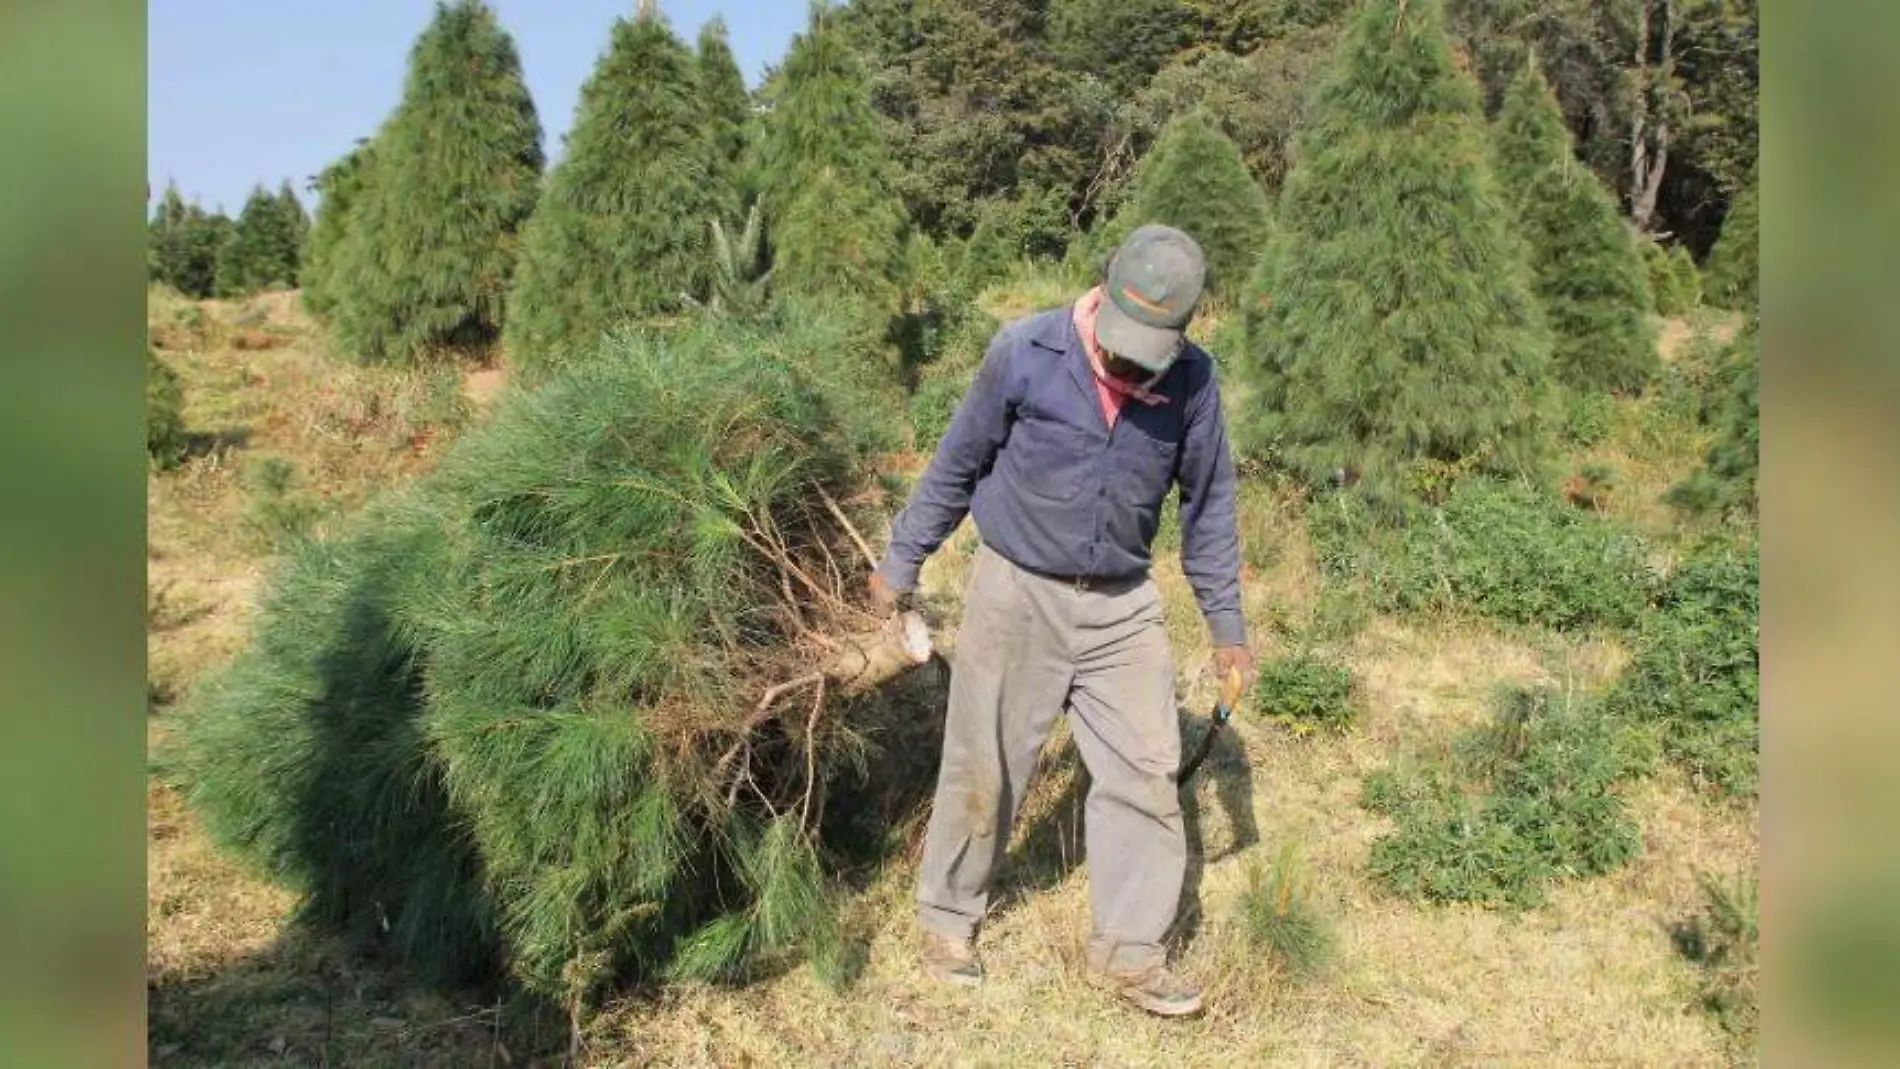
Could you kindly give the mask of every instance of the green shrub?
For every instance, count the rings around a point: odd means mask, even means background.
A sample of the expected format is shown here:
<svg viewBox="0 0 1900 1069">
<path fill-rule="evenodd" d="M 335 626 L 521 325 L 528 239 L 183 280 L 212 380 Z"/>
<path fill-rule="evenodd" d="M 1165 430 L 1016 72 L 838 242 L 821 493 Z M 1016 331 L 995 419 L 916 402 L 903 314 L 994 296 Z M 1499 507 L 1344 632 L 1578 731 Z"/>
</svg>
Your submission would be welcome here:
<svg viewBox="0 0 1900 1069">
<path fill-rule="evenodd" d="M 1732 884 L 1721 882 L 1704 871 L 1697 875 L 1704 894 L 1704 909 L 1672 928 L 1672 938 L 1680 955 L 1701 967 L 1703 974 L 1696 993 L 1701 1008 L 1715 1016 L 1741 1061 L 1754 1064 L 1759 1024 L 1759 971 L 1758 956 L 1760 932 L 1758 879 L 1751 873 L 1739 874 Z"/>
<path fill-rule="evenodd" d="M 1709 256 L 1705 288 L 1710 301 L 1720 307 L 1742 311 L 1757 309 L 1759 301 L 1759 240 L 1758 185 L 1752 184 L 1731 203 L 1719 237 Z"/>
<path fill-rule="evenodd" d="M 1668 317 L 1686 315 L 1700 303 L 1700 278 L 1693 261 L 1685 248 L 1678 246 L 1672 250 L 1651 239 L 1643 243 L 1643 252 L 1655 313 Z"/>
<path fill-rule="evenodd" d="M 534 993 L 580 1003 L 616 980 L 729 979 L 783 963 L 799 950 L 839 945 L 819 838 L 827 787 L 860 775 L 883 698 L 831 703 L 820 718 L 752 719 L 765 686 L 808 674 L 815 653 L 800 628 L 830 628 L 822 601 L 786 606 L 779 544 L 807 576 L 853 553 L 813 494 L 814 484 L 845 498 L 860 477 L 857 447 L 891 416 L 849 379 L 835 380 L 837 334 L 816 317 L 751 329 L 705 323 L 670 332 L 628 333 L 535 391 L 518 391 L 454 444 L 433 473 L 374 507 L 341 539 L 301 543 L 274 579 L 251 647 L 184 714 L 180 774 L 213 833 L 300 891 L 308 914 L 392 949 L 422 974 L 467 979 L 504 971 Z"/>
<path fill-rule="evenodd" d="M 1647 768 L 1650 757 L 1644 737 L 1591 707 L 1558 707 L 1548 691 L 1512 690 L 1501 695 L 1496 722 L 1461 737 L 1450 752 L 1434 756 L 1415 769 L 1374 773 L 1363 786 L 1362 805 L 1395 819 L 1396 829 L 1373 844 L 1369 863 L 1374 877 L 1398 894 L 1415 899 L 1533 907 L 1541 904 L 1551 882 L 1611 872 L 1636 856 L 1641 839 L 1619 791 L 1624 781 Z"/>
<path fill-rule="evenodd" d="M 1355 716 L 1353 678 L 1349 668 L 1311 654 L 1303 653 L 1268 661 L 1263 667 L 1253 692 L 1254 709 L 1263 718 L 1279 722 L 1301 732 L 1323 729 L 1342 730 L 1351 724 Z"/>
<path fill-rule="evenodd" d="M 1505 621 L 1568 629 L 1591 626 L 1632 627 L 1645 610 L 1652 582 L 1644 539 L 1602 518 L 1565 507 L 1562 502 L 1523 484 L 1469 479 L 1455 490 L 1440 509 L 1414 516 L 1400 529 L 1382 529 L 1373 511 L 1349 492 L 1321 497 L 1308 510 L 1309 534 L 1322 569 L 1333 578 L 1365 584 L 1378 608 L 1418 612 L 1465 610 Z"/>
<path fill-rule="evenodd" d="M 1671 253 L 1671 266 L 1675 276 L 1677 292 L 1682 296 L 1685 306 L 1685 313 L 1693 310 L 1701 305 L 1703 292 L 1701 274 L 1686 246 L 1677 245 Z"/>
<path fill-rule="evenodd" d="M 1562 430 L 1563 440 L 1571 446 L 1589 448 L 1602 443 L 1610 436 L 1616 414 L 1616 401 L 1609 395 L 1597 392 L 1571 394 L 1566 400 Z"/>
<path fill-rule="evenodd" d="M 1241 927 L 1250 951 L 1264 954 L 1297 977 L 1310 977 L 1319 973 L 1334 955 L 1334 937 L 1331 927 L 1316 905 L 1291 844 L 1286 845 L 1269 866 L 1251 861 L 1237 910 Z"/>
<path fill-rule="evenodd" d="M 246 472 L 246 481 L 249 498 L 245 521 L 253 537 L 266 550 L 274 549 L 307 535 L 323 511 L 322 502 L 298 487 L 295 464 L 286 457 L 266 455 L 253 459 Z"/>
<path fill-rule="evenodd" d="M 1691 320 L 1694 330 L 1689 341 L 1672 360 L 1664 365 L 1655 394 L 1658 409 L 1668 419 L 1699 425 L 1708 425 L 1728 394 L 1727 383 L 1737 365 L 1732 358 L 1733 342 L 1723 343 L 1708 322 L 1697 322 L 1698 317 Z"/>
<path fill-rule="evenodd" d="M 1654 612 L 1646 615 L 1637 636 L 1632 661 L 1605 701 L 1610 711 L 1661 727 L 1664 750 L 1698 780 L 1724 794 L 1740 796 L 1752 794 L 1756 788 L 1759 741 L 1759 562 L 1757 545 L 1710 542 L 1691 555 L 1669 577 Z"/>
<path fill-rule="evenodd" d="M 147 452 L 152 462 L 162 469 L 174 467 L 185 456 L 187 440 L 182 414 L 183 395 L 182 386 L 176 373 L 148 347 L 145 409 Z"/>
<path fill-rule="evenodd" d="M 945 432 L 981 366 L 988 345 L 1000 326 L 993 317 L 971 305 L 955 311 L 950 324 L 938 328 L 931 341 L 930 361 L 920 369 L 919 382 L 910 400 L 910 413 L 917 449 L 933 450 Z"/>
<path fill-rule="evenodd" d="M 1716 425 L 1717 435 L 1706 454 L 1704 464 L 1666 494 L 1667 501 L 1690 512 L 1754 515 L 1758 507 L 1759 449 L 1759 322 L 1752 322 L 1736 341 L 1714 377 L 1710 393 L 1717 395 L 1708 420 Z"/>
</svg>

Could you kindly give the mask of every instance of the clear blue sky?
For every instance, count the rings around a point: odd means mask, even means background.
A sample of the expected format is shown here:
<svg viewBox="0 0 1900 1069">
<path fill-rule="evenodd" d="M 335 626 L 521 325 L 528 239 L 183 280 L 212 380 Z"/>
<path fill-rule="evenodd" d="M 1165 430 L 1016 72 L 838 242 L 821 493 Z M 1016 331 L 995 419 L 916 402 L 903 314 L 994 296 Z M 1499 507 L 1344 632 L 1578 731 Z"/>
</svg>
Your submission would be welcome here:
<svg viewBox="0 0 1900 1069">
<path fill-rule="evenodd" d="M 185 197 L 236 214 L 254 183 L 272 188 L 288 177 L 308 207 L 314 200 L 304 181 L 375 129 L 399 101 L 409 48 L 434 13 L 434 0 L 339 0 L 323 4 L 277 0 L 154 0 L 148 11 L 148 168 L 154 204 L 168 180 L 176 180 Z M 558 157 L 582 85 L 605 49 L 613 20 L 634 13 L 638 0 L 488 0 L 516 41 L 551 159 Z M 735 53 L 749 84 L 755 88 L 766 66 L 777 63 L 807 17 L 804 0 L 662 0 L 661 9 L 677 33 L 690 44 L 708 19 L 723 13 Z"/>
</svg>

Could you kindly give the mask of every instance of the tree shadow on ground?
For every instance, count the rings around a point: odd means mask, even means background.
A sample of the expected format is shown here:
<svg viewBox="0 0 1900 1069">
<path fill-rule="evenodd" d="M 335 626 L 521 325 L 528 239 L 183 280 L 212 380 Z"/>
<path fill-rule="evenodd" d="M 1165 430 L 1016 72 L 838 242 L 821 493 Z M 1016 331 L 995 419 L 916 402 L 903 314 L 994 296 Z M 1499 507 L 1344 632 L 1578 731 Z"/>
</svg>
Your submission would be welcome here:
<svg viewBox="0 0 1900 1069">
<path fill-rule="evenodd" d="M 193 459 L 211 455 L 225 451 L 248 448 L 251 437 L 250 427 L 239 426 L 224 428 L 214 431 L 188 431 L 185 435 L 184 459 Z"/>
<path fill-rule="evenodd" d="M 422 988 L 403 978 L 401 969 L 349 948 L 344 941 L 303 924 L 293 924 L 269 947 L 206 975 L 156 975 L 147 979 L 148 1058 L 153 1066 L 380 1065 L 463 1067 L 562 1065 L 569 1048 L 567 1015 L 554 1007 L 502 990 Z"/>
<path fill-rule="evenodd" d="M 1084 814 L 1091 778 L 1072 739 L 1066 738 L 1043 749 L 1026 795 L 1026 806 L 1035 808 L 997 868 L 994 885 L 996 900 L 991 910 L 993 915 L 1003 915 L 1021 906 L 1031 896 L 1058 886 L 1083 863 L 1085 852 Z M 1053 791 L 1053 798 L 1038 797 Z"/>
</svg>

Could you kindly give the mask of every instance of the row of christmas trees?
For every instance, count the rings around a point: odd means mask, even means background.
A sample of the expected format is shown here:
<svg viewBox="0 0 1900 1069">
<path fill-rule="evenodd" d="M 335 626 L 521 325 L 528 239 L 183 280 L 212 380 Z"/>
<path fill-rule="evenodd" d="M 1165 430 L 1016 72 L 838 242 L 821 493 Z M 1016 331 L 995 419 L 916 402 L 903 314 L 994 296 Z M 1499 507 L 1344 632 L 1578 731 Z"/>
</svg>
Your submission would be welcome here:
<svg viewBox="0 0 1900 1069">
<path fill-rule="evenodd" d="M 617 323 L 701 307 L 744 304 L 762 269 L 762 244 L 770 237 L 773 291 L 789 298 L 855 297 L 893 305 L 902 222 L 861 63 L 817 7 L 810 31 L 796 40 L 768 97 L 769 112 L 758 119 L 719 20 L 703 29 L 695 52 L 678 39 L 650 1 L 612 28 L 609 48 L 584 87 L 564 154 L 544 180 L 540 126 L 512 40 L 480 0 L 443 3 L 412 51 L 403 100 L 376 135 L 320 175 L 323 205 L 312 237 L 304 285 L 308 307 L 332 325 L 345 349 L 369 360 L 408 362 L 441 347 L 478 347 L 503 338 L 518 365 L 555 365 Z M 733 227 L 751 206 L 751 226 Z"/>
<path fill-rule="evenodd" d="M 191 298 L 236 297 L 272 288 L 294 288 L 298 283 L 310 220 L 287 180 L 274 195 L 260 185 L 254 188 L 236 220 L 185 201 L 175 184 L 168 185 L 148 226 L 148 277 Z"/>
<path fill-rule="evenodd" d="M 1577 158 L 1555 98 L 1532 57 L 1488 126 L 1476 81 L 1459 61 L 1435 0 L 1370 0 L 1318 88 L 1277 205 L 1271 203 L 1233 145 L 1205 115 L 1177 118 L 1141 166 L 1133 196 L 1083 245 L 1098 256 L 1138 222 L 1165 221 L 1194 233 L 1208 248 L 1216 292 L 1240 304 L 1247 326 L 1243 375 L 1255 389 L 1237 420 L 1241 443 L 1317 480 L 1365 480 L 1375 489 L 1481 469 L 1525 470 L 1540 453 L 1555 387 L 1598 392 L 1640 392 L 1658 364 L 1649 312 L 1680 297 L 1652 293 L 1646 241 L 1631 234 L 1610 194 Z M 731 311 L 761 303 L 768 262 L 773 300 L 866 308 L 870 325 L 896 312 L 916 259 L 862 65 L 822 3 L 754 107 L 717 21 L 688 49 L 649 3 L 613 27 L 609 48 L 584 88 L 563 158 L 544 179 L 539 124 L 512 41 L 480 0 L 444 3 L 413 49 L 403 101 L 379 132 L 320 176 L 324 199 L 302 278 L 309 307 L 333 325 L 345 349 L 371 360 L 410 361 L 437 347 L 480 347 L 502 338 L 518 366 L 555 366 L 617 324 L 700 307 Z M 1733 307 L 1753 302 L 1753 191 L 1739 201 L 1710 265 L 1711 294 Z"/>
</svg>

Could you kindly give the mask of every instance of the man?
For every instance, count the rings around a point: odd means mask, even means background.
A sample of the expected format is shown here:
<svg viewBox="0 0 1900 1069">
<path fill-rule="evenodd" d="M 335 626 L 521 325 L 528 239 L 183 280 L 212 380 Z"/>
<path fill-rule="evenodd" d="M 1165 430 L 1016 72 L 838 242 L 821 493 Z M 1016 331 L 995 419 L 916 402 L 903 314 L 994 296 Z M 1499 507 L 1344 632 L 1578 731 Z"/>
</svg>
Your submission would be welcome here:
<svg viewBox="0 0 1900 1069">
<path fill-rule="evenodd" d="M 911 500 L 896 520 L 890 548 L 870 581 L 873 602 L 888 613 L 914 588 L 923 561 L 972 513 L 983 543 L 970 577 L 951 688 L 940 776 L 925 845 L 918 895 L 925 969 L 941 979 L 973 985 L 982 979 L 973 946 L 990 887 L 1042 744 L 1065 707 L 1092 783 L 1085 808 L 1093 923 L 1087 958 L 1092 976 L 1151 1013 L 1179 1017 L 1201 1009 L 1201 989 L 1168 970 L 1162 940 L 1176 913 L 1185 867 L 1185 841 L 1176 780 L 1180 751 L 1172 661 L 1158 594 L 1148 572 L 1163 499 L 1179 485 L 1183 565 L 1211 631 L 1218 673 L 1253 675 L 1241 609 L 1234 473 L 1212 360 L 1184 338 L 1204 284 L 1204 254 L 1188 235 L 1172 228 L 1144 225 L 1114 253 L 1099 284 L 1071 306 L 1028 317 L 1002 328 Z"/>
</svg>

